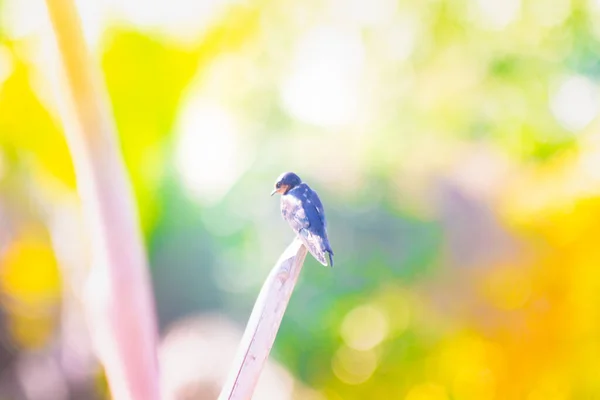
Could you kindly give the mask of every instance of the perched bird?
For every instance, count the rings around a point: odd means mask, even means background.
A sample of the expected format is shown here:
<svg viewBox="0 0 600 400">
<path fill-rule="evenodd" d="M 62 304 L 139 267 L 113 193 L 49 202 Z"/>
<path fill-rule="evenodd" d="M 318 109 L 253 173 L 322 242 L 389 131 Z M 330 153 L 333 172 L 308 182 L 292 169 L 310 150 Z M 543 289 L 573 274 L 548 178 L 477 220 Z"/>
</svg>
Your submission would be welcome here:
<svg viewBox="0 0 600 400">
<path fill-rule="evenodd" d="M 333 267 L 333 253 L 327 236 L 326 225 L 326 220 L 323 206 L 316 192 L 311 189 L 306 183 L 303 183 L 299 176 L 292 172 L 287 172 L 279 176 L 275 184 L 275 189 L 272 191 L 271 196 L 277 193 L 281 193 L 281 210 L 283 218 L 287 221 L 293 230 L 299 237 L 310 252 L 321 264 L 327 266 L 327 261 L 324 253 L 328 253 L 330 266 Z"/>
</svg>

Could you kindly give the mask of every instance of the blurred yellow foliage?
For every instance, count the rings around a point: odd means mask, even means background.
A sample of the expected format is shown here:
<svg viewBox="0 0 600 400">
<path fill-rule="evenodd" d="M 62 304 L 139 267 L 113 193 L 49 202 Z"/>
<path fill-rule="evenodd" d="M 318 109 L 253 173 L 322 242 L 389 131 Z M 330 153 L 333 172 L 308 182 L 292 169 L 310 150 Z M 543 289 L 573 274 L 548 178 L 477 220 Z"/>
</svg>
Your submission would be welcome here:
<svg viewBox="0 0 600 400">
<path fill-rule="evenodd" d="M 0 144 L 25 156 L 70 188 L 75 188 L 75 178 L 70 156 L 63 133 L 57 122 L 50 114 L 37 96 L 31 85 L 30 67 L 22 60 L 16 59 L 13 73 L 0 87 L 0 140 Z M 16 58 L 16 53 L 12 54 Z"/>
<path fill-rule="evenodd" d="M 506 310 L 510 310 L 519 308 L 525 305 L 531 294 L 531 283 L 527 268 L 507 266 L 508 267 L 499 267 L 492 269 L 490 273 L 483 279 L 481 283 L 483 295 L 495 306 L 499 309 Z"/>
<path fill-rule="evenodd" d="M 449 398 L 446 392 L 444 387 L 438 384 L 429 382 L 427 383 L 419 384 L 414 386 L 409 390 L 407 396 L 406 394 L 405 400 L 448 400 Z"/>
<path fill-rule="evenodd" d="M 15 340 L 23 346 L 32 347 L 43 345 L 55 328 L 57 321 L 56 317 L 60 309 L 61 287 L 60 272 L 52 248 L 44 241 L 34 235 L 24 234 L 10 244 L 0 263 L 0 285 L 3 295 L 2 300 L 5 308 L 8 312 L 9 326 Z"/>
<path fill-rule="evenodd" d="M 365 351 L 355 350 L 345 346 L 341 346 L 336 353 L 332 361 L 332 369 L 336 376 L 343 382 L 353 385 L 359 384 L 368 380 L 374 372 L 377 366 L 377 357 L 375 352 L 371 350 Z"/>
</svg>

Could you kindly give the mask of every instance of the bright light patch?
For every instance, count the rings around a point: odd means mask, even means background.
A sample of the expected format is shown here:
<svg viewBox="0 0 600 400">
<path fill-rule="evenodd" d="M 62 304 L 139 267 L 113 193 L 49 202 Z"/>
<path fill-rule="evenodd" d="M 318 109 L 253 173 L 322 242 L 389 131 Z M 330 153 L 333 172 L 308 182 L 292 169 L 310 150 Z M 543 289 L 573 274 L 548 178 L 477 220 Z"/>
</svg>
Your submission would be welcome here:
<svg viewBox="0 0 600 400">
<path fill-rule="evenodd" d="M 283 84 L 282 95 L 285 106 L 290 114 L 296 118 L 312 124 L 324 126 L 336 126 L 350 123 L 357 112 L 359 95 L 359 82 L 364 60 L 364 47 L 358 31 L 352 30 L 343 30 L 331 27 L 321 27 L 311 30 L 302 38 L 297 46 L 291 73 Z"/>
<path fill-rule="evenodd" d="M 357 24 L 365 26 L 371 26 L 383 24 L 390 21 L 397 12 L 397 6 L 398 2 L 394 0 L 371 0 L 367 2 L 363 0 L 335 0 L 332 2 L 333 12 L 337 15 L 344 15 Z"/>
<path fill-rule="evenodd" d="M 10 51 L 6 46 L 0 45 L 0 87 L 4 82 L 12 73 L 14 68 L 14 64 L 12 55 Z"/>
<path fill-rule="evenodd" d="M 40 31 L 40 29 L 47 21 L 48 17 L 45 4 L 43 0 L 9 0 L 2 3 L 2 11 L 0 14 L 0 25 L 9 37 L 15 39 L 22 38 L 33 34 Z"/>
<path fill-rule="evenodd" d="M 176 148 L 176 166 L 186 189 L 195 198 L 208 204 L 218 202 L 240 175 L 247 164 L 249 149 L 240 143 L 239 127 L 232 113 L 217 104 L 209 103 L 198 97 L 194 97 L 185 105 L 178 124 L 178 136 Z"/>
<path fill-rule="evenodd" d="M 123 1 L 107 0 L 112 2 L 112 6 L 128 21 L 141 27 L 155 29 L 179 41 L 186 42 L 196 40 L 221 13 L 231 1 L 227 0 L 205 0 L 199 1 L 177 0 L 164 1 L 156 0 L 127 0 Z"/>
<path fill-rule="evenodd" d="M 384 340 L 388 334 L 389 330 L 388 318 L 381 309 L 368 305 L 357 307 L 348 313 L 344 319 L 341 328 L 341 335 L 345 343 L 350 347 L 357 350 L 369 350 L 376 346 Z"/>
<path fill-rule="evenodd" d="M 571 13 L 571 0 L 553 0 L 552 7 L 548 7 L 548 3 L 542 0 L 538 0 L 529 4 L 531 11 L 531 15 L 540 25 L 549 27 L 561 25 Z"/>
<path fill-rule="evenodd" d="M 478 10 L 477 17 L 479 22 L 482 27 L 493 30 L 501 30 L 505 28 L 519 17 L 521 8 L 521 0 L 505 0 L 501 1 L 495 0 L 477 0 Z"/>
<path fill-rule="evenodd" d="M 42 0 L 8 0 L 3 6 L 0 15 L 0 26 L 4 27 L 9 37 L 16 39 L 20 38 L 29 37 L 38 34 L 47 35 L 50 29 L 50 20 L 47 12 L 46 3 Z M 104 18 L 106 9 L 104 1 L 98 1 L 76 0 L 77 9 L 82 20 L 81 26 L 86 40 L 89 45 L 95 46 L 105 28 L 104 23 Z"/>
<path fill-rule="evenodd" d="M 397 23 L 392 25 L 386 29 L 384 38 L 387 51 L 387 56 L 391 59 L 397 61 L 403 61 L 408 59 L 414 50 L 418 34 L 418 21 L 414 18 L 404 17 Z"/>
<path fill-rule="evenodd" d="M 558 122 L 566 129 L 572 131 L 578 131 L 586 127 L 597 115 L 599 103 L 597 87 L 590 79 L 582 76 L 573 76 L 566 79 L 560 84 L 558 89 L 551 100 L 551 110 Z"/>
<path fill-rule="evenodd" d="M 399 335 L 405 332 L 409 327 L 411 320 L 411 307 L 409 298 L 405 291 L 399 287 L 390 286 L 390 287 L 383 289 L 376 298 L 377 303 L 384 312 L 384 316 L 389 317 L 386 321 L 389 326 L 389 332 L 387 336 L 392 335 Z"/>
<path fill-rule="evenodd" d="M 106 3 L 102 1 L 97 1 L 77 0 L 76 5 L 83 23 L 81 24 L 85 39 L 88 44 L 93 47 L 97 46 L 106 28 L 106 12 L 107 10 Z"/>
<path fill-rule="evenodd" d="M 590 196 L 596 196 L 600 185 L 600 151 L 596 150 L 597 151 L 588 151 L 584 152 L 580 155 L 577 175 L 579 176 L 582 182 L 581 186 L 583 187 L 584 193 Z"/>
<path fill-rule="evenodd" d="M 353 385 L 360 384 L 366 381 L 371 377 L 377 366 L 377 358 L 373 351 L 357 351 L 347 347 L 343 346 L 336 352 L 332 361 L 332 368 L 334 373 L 338 378 L 342 382 Z"/>
</svg>

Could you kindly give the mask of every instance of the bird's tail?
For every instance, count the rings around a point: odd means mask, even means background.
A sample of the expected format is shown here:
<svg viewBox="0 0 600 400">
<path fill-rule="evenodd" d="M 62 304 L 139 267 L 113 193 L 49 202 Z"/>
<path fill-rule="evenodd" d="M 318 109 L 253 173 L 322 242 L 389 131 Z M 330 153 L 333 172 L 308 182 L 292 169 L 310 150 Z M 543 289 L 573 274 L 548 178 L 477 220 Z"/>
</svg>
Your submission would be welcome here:
<svg viewBox="0 0 600 400">
<path fill-rule="evenodd" d="M 333 251 L 329 250 L 326 250 L 327 254 L 328 252 L 329 260 L 329 264 L 331 268 L 332 266 L 332 269 L 334 265 L 333 258 Z"/>
</svg>

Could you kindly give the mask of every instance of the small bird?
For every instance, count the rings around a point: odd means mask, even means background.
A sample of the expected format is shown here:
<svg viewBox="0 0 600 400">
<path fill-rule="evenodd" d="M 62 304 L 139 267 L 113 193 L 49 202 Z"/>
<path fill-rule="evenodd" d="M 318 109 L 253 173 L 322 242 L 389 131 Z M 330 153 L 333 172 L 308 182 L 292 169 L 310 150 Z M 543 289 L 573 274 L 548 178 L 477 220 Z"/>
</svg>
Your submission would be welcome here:
<svg viewBox="0 0 600 400">
<path fill-rule="evenodd" d="M 316 192 L 311 189 L 306 183 L 303 183 L 299 176 L 292 172 L 286 172 L 279 176 L 276 181 L 274 190 L 272 191 L 271 196 L 277 193 L 281 193 L 281 210 L 283 218 L 287 221 L 293 230 L 299 237 L 310 252 L 322 265 L 327 266 L 327 261 L 324 253 L 329 254 L 329 265 L 333 267 L 333 253 L 327 236 L 326 225 L 326 220 L 323 206 Z"/>
</svg>

